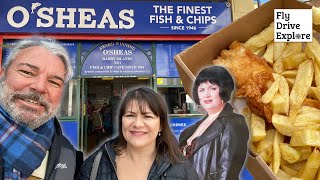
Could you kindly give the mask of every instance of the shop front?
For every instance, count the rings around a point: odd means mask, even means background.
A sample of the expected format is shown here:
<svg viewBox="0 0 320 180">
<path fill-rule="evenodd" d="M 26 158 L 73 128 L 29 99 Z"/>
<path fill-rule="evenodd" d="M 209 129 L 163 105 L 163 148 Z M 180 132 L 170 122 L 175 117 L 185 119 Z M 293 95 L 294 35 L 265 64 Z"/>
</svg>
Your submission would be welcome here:
<svg viewBox="0 0 320 180">
<path fill-rule="evenodd" d="M 80 43 L 81 58 L 79 65 L 80 92 L 80 106 L 86 106 L 82 110 L 80 119 L 83 124 L 83 146 L 85 151 L 89 152 L 105 139 L 115 135 L 118 131 L 116 114 L 117 108 L 122 98 L 129 89 L 142 86 L 149 87 L 160 93 L 165 100 L 167 104 L 169 112 L 170 124 L 177 138 L 185 127 L 200 119 L 203 115 L 197 112 L 193 102 L 184 90 L 176 67 L 173 61 L 173 56 L 194 44 L 196 42 L 172 42 L 130 41 L 88 41 Z M 92 122 L 91 115 L 96 105 L 102 106 L 101 113 L 105 131 L 104 137 L 97 137 L 94 128 L 94 123 Z"/>
<path fill-rule="evenodd" d="M 84 140 L 83 144 L 84 150 L 89 152 L 92 150 L 107 138 L 115 135 L 118 130 L 116 114 L 120 101 L 127 91 L 130 88 L 142 86 L 153 87 L 153 72 L 152 43 L 148 42 L 111 41 L 87 41 L 85 42 L 81 42 L 81 60 L 79 66 L 79 77 L 81 81 L 81 103 L 86 107 L 86 111 L 82 110 L 81 122 L 84 122 L 83 127 L 84 131 L 83 132 Z M 103 107 L 100 109 L 101 119 L 101 124 L 104 129 L 104 134 L 101 136 L 97 136 L 95 119 L 92 119 L 92 114 L 95 109 L 95 107 Z"/>
</svg>

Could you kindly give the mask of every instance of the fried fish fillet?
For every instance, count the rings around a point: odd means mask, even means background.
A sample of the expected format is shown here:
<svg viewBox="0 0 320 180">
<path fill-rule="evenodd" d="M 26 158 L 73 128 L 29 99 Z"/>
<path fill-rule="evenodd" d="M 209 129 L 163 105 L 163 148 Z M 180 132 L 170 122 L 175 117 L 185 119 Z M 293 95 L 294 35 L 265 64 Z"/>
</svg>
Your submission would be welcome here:
<svg viewBox="0 0 320 180">
<path fill-rule="evenodd" d="M 268 81 L 274 81 L 272 74 L 273 72 L 272 68 L 268 65 L 266 61 L 245 48 L 239 42 L 235 41 L 230 45 L 230 50 L 222 50 L 221 55 L 217 59 L 213 60 L 213 64 L 222 66 L 228 69 L 232 74 L 235 79 L 238 90 L 236 92 L 236 97 L 248 97 L 248 106 L 252 109 L 254 113 L 260 116 L 265 117 L 271 123 L 272 110 L 270 106 L 261 102 L 260 100 L 261 96 L 265 93 L 268 88 Z"/>
</svg>

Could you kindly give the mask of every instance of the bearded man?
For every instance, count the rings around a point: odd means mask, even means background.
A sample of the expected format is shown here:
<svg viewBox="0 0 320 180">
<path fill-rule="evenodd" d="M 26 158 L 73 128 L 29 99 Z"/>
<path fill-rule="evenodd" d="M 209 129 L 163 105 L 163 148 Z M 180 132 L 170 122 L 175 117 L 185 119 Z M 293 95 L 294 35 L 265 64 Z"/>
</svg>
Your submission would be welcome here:
<svg viewBox="0 0 320 180">
<path fill-rule="evenodd" d="M 0 179 L 44 179 L 53 180 L 74 179 L 77 175 L 78 169 L 81 165 L 83 160 L 83 155 L 73 147 L 68 139 L 63 136 L 61 128 L 55 115 L 60 105 L 62 99 L 64 88 L 68 81 L 72 78 L 73 72 L 68 54 L 64 48 L 55 41 L 42 38 L 33 38 L 20 41 L 13 48 L 8 57 L 8 61 L 0 70 Z"/>
</svg>

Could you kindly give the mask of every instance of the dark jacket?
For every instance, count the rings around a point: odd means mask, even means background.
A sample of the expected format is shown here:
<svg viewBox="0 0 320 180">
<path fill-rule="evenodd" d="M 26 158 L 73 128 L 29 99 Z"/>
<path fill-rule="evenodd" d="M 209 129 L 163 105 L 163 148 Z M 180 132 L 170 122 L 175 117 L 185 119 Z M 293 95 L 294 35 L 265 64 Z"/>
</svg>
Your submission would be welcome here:
<svg viewBox="0 0 320 180">
<path fill-rule="evenodd" d="M 81 151 L 76 151 L 68 139 L 62 135 L 62 131 L 59 123 L 57 119 L 54 120 L 55 129 L 55 133 L 52 140 L 52 144 L 49 150 L 49 155 L 47 163 L 46 173 L 45 176 L 45 180 L 71 180 L 76 178 L 77 176 L 83 161 L 83 155 Z M 0 179 L 3 179 L 3 173 L 5 172 L 0 172 Z"/>
<path fill-rule="evenodd" d="M 101 150 L 103 152 L 102 157 L 100 161 L 96 180 L 117 180 L 116 169 L 116 164 L 115 162 L 116 154 L 112 146 L 118 140 L 114 139 L 107 142 L 106 144 L 102 145 L 100 149 L 96 152 L 88 157 L 85 161 L 81 168 L 80 173 L 78 177 L 79 180 L 86 180 L 90 178 L 93 162 L 97 153 Z M 173 164 L 167 163 L 165 158 L 160 158 L 159 164 L 157 161 L 154 161 L 148 175 L 148 180 L 177 180 L 181 179 L 190 180 L 195 180 L 199 179 L 196 172 L 189 161 L 186 161 L 180 164 Z"/>
<path fill-rule="evenodd" d="M 227 103 L 217 118 L 204 132 L 198 139 L 193 152 L 189 159 L 193 164 L 198 174 L 200 179 L 204 180 L 215 179 L 238 179 L 242 167 L 246 159 L 247 147 L 249 136 L 248 128 L 244 118 L 241 115 L 234 113 L 231 105 Z M 205 118 L 184 130 L 181 134 L 179 140 L 179 146 L 183 148 L 187 141 L 193 134 L 198 127 L 204 120 L 207 116 Z"/>
<path fill-rule="evenodd" d="M 76 150 L 70 142 L 62 133 L 62 131 L 59 123 L 57 119 L 55 119 L 55 130 L 56 128 L 55 134 L 53 138 L 52 144 L 49 150 L 48 164 L 47 167 L 46 171 L 45 180 L 68 180 L 75 179 L 77 176 L 79 172 L 81 166 L 83 162 L 83 153 L 79 151 Z"/>
</svg>

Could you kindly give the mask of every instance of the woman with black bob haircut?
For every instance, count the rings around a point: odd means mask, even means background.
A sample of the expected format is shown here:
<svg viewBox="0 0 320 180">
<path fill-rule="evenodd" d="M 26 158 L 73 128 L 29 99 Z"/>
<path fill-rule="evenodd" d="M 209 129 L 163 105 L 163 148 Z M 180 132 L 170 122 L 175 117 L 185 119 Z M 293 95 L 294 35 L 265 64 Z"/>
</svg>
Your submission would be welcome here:
<svg viewBox="0 0 320 180">
<path fill-rule="evenodd" d="M 241 170 L 246 158 L 248 138 L 249 138 L 249 132 L 244 117 L 236 112 L 230 102 L 235 85 L 232 77 L 228 71 L 223 67 L 219 66 L 212 66 L 203 69 L 196 78 L 193 88 L 193 97 L 196 104 L 200 105 L 208 113 L 204 118 L 184 130 L 179 137 L 179 143 L 180 149 L 185 157 L 189 159 L 198 173 L 200 179 L 204 180 L 217 179 L 238 179 Z"/>
<path fill-rule="evenodd" d="M 197 77 L 194 84 L 193 89 L 193 95 L 195 103 L 199 105 L 201 103 L 199 102 L 198 89 L 199 85 L 208 81 L 212 84 L 215 84 L 219 86 L 219 94 L 221 98 L 224 102 L 228 102 L 230 99 L 232 95 L 232 93 L 234 89 L 234 82 L 232 77 L 226 69 L 220 66 L 211 66 L 213 67 L 206 68 L 201 71 Z"/>
<path fill-rule="evenodd" d="M 187 179 L 194 180 L 198 179 L 197 173 L 190 162 L 183 157 L 178 148 L 177 142 L 169 126 L 168 119 L 168 114 L 166 105 L 160 95 L 148 88 L 144 87 L 140 87 L 129 91 L 123 99 L 120 105 L 118 115 L 119 131 L 119 135 L 113 139 L 109 140 L 85 161 L 82 167 L 78 179 L 96 179 L 111 180 L 118 179 L 122 180 L 131 179 Z"/>
</svg>

